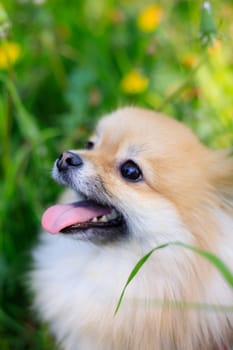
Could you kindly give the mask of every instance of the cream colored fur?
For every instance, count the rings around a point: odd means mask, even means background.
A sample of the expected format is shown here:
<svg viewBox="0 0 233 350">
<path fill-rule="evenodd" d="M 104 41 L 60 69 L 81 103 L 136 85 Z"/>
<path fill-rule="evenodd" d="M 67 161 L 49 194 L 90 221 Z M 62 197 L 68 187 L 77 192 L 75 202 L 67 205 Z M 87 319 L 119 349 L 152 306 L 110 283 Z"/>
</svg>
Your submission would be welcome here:
<svg viewBox="0 0 233 350">
<path fill-rule="evenodd" d="M 84 159 L 85 166 L 77 178 L 78 187 L 83 191 L 88 191 L 88 182 L 98 173 L 111 196 L 113 203 L 125 215 L 131 235 L 131 239 L 100 245 L 96 245 L 87 241 L 80 241 L 60 235 L 52 236 L 42 232 L 40 242 L 33 251 L 34 269 L 31 275 L 31 282 L 35 295 L 35 306 L 43 320 L 48 323 L 61 348 L 67 350 L 197 350 L 228 349 L 233 343 L 233 313 L 204 309 L 176 307 L 170 302 L 200 303 L 222 305 L 233 305 L 233 292 L 215 268 L 203 258 L 181 247 L 172 246 L 156 251 L 145 264 L 129 286 L 118 313 L 114 318 L 114 310 L 122 289 L 131 271 L 139 259 L 157 245 L 173 241 L 180 241 L 209 251 L 217 255 L 233 270 L 233 161 L 226 152 L 209 150 L 199 142 L 189 129 L 176 121 L 157 113 L 136 108 L 123 108 L 102 119 L 98 125 L 97 132 L 92 138 L 96 147 L 91 151 L 81 150 L 76 152 Z M 133 158 L 143 171 L 144 181 L 137 183 L 127 183 L 120 175 L 118 168 L 119 162 Z M 70 202 L 77 196 L 68 190 L 61 201 Z"/>
</svg>

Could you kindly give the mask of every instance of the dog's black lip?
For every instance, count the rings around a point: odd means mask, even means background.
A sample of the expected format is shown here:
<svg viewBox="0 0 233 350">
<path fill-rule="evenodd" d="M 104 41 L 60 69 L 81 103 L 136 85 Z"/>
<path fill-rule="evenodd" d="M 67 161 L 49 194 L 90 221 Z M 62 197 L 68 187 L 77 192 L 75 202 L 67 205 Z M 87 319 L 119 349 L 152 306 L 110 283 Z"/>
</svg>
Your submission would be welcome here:
<svg viewBox="0 0 233 350">
<path fill-rule="evenodd" d="M 110 228 L 122 226 L 124 225 L 124 219 L 122 215 L 120 214 L 117 218 L 108 222 L 91 222 L 91 221 L 75 225 L 72 225 L 65 228 L 61 230 L 61 233 L 66 234 L 73 234 L 77 233 L 82 232 L 82 233 L 89 229 L 94 229 L 92 228 L 101 229 L 99 228 L 106 230 Z"/>
</svg>

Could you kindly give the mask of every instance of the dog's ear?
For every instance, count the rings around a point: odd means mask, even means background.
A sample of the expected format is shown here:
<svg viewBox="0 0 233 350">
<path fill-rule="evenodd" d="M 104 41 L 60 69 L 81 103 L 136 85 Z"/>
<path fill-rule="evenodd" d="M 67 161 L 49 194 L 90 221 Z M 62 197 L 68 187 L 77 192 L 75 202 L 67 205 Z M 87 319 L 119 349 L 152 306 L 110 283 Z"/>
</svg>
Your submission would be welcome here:
<svg viewBox="0 0 233 350">
<path fill-rule="evenodd" d="M 212 165 L 209 170 L 210 172 L 211 182 L 217 192 L 218 197 L 222 200 L 224 204 L 231 208 L 233 211 L 233 150 L 215 151 L 213 153 L 214 157 L 211 159 L 213 160 Z"/>
</svg>

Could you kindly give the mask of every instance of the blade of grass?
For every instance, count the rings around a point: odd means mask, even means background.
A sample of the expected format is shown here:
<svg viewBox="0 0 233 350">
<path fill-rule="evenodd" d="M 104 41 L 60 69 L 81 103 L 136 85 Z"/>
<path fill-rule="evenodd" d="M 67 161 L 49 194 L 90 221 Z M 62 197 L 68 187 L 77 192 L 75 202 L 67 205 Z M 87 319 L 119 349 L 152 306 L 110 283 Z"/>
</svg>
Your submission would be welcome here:
<svg viewBox="0 0 233 350">
<path fill-rule="evenodd" d="M 24 327 L 21 325 L 5 312 L 1 309 L 0 310 L 0 319 L 1 325 L 5 325 L 16 332 L 20 334 L 24 331 L 25 331 Z"/>
<path fill-rule="evenodd" d="M 16 88 L 14 84 L 11 80 L 4 77 L 5 76 L 0 76 L 0 80 L 6 87 L 11 97 L 13 102 L 16 109 L 16 111 L 15 115 L 22 135 L 32 144 L 38 143 L 40 139 L 40 132 L 36 122 L 33 117 L 33 116 L 29 114 L 27 110 L 25 108 L 21 100 Z"/>
<path fill-rule="evenodd" d="M 140 259 L 131 272 L 125 285 L 118 300 L 116 308 L 114 312 L 114 316 L 117 313 L 121 304 L 127 287 L 132 280 L 144 264 L 147 261 L 154 251 L 165 247 L 170 243 L 166 244 L 164 244 L 152 249 L 151 251 L 150 251 Z"/>
<path fill-rule="evenodd" d="M 169 309 L 173 308 L 176 309 L 178 308 L 183 309 L 188 309 L 186 310 L 194 309 L 199 311 L 218 312 L 228 312 L 232 313 L 233 311 L 233 304 L 231 305 L 206 303 L 196 302 L 192 302 L 180 300 L 173 300 L 151 299 L 153 300 L 147 299 L 147 305 L 151 305 L 153 307 L 161 307 L 164 309 L 168 308 Z M 134 299 L 134 305 L 140 305 L 145 306 L 144 300 L 140 299 Z"/>
<path fill-rule="evenodd" d="M 0 95 L 0 129 L 1 149 L 0 148 L 1 156 L 1 162 L 0 162 L 3 172 L 6 167 L 7 167 L 9 157 L 10 141 L 9 132 L 10 126 L 9 128 L 10 123 L 9 120 L 7 107 L 6 100 L 4 92 L 3 92 L 1 97 Z"/>
<path fill-rule="evenodd" d="M 6 210 L 6 206 L 5 203 L 8 203 L 9 198 L 12 198 L 14 192 L 16 180 L 20 169 L 28 157 L 30 151 L 30 147 L 26 145 L 20 149 L 15 155 L 13 160 L 11 166 L 6 168 L 5 171 L 5 181 L 2 185 L 2 189 L 0 206 L 0 210 L 1 214 L 4 209 Z"/>
<path fill-rule="evenodd" d="M 229 268 L 225 265 L 223 261 L 214 254 L 195 247 L 181 242 L 175 242 L 170 245 L 173 245 L 180 246 L 190 250 L 202 256 L 213 264 L 222 275 L 226 282 L 233 288 L 233 275 Z"/>
<path fill-rule="evenodd" d="M 229 285 L 233 288 L 233 275 L 229 268 L 215 255 L 214 254 L 195 247 L 181 242 L 175 241 L 177 242 L 169 242 L 165 244 L 160 245 L 154 248 L 141 258 L 137 263 L 131 272 L 123 288 L 117 303 L 117 305 L 114 312 L 114 315 L 116 315 L 119 309 L 125 294 L 126 289 L 129 284 L 145 263 L 155 251 L 161 249 L 165 248 L 169 246 L 179 246 L 192 251 L 202 256 L 213 264 L 222 275 L 223 277 Z"/>
</svg>

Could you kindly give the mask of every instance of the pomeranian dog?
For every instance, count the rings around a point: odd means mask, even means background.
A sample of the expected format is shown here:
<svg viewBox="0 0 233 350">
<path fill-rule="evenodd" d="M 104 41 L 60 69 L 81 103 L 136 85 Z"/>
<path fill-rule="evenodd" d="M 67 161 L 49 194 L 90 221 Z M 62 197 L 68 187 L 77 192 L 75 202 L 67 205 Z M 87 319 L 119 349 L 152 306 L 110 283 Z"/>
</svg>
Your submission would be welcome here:
<svg viewBox="0 0 233 350">
<path fill-rule="evenodd" d="M 33 251 L 34 269 L 31 275 L 31 282 L 35 295 L 35 306 L 43 320 L 48 323 L 61 349 L 74 350 L 227 350 L 233 343 L 233 311 L 224 307 L 233 305 L 233 291 L 217 269 L 205 258 L 181 246 L 170 245 L 153 253 L 128 286 L 118 313 L 114 314 L 118 299 L 130 273 L 138 261 L 152 249 L 162 244 L 178 241 L 212 253 L 220 258 L 233 271 L 233 159 L 228 151 L 211 150 L 200 143 L 191 130 L 177 121 L 158 113 L 143 109 L 127 107 L 118 110 L 100 120 L 94 134 L 87 143 L 86 149 L 65 151 L 56 161 L 53 170 L 54 179 L 69 188 L 65 193 L 60 204 L 51 207 L 43 214 L 42 227 L 51 235 L 43 233 L 40 242 Z"/>
</svg>

